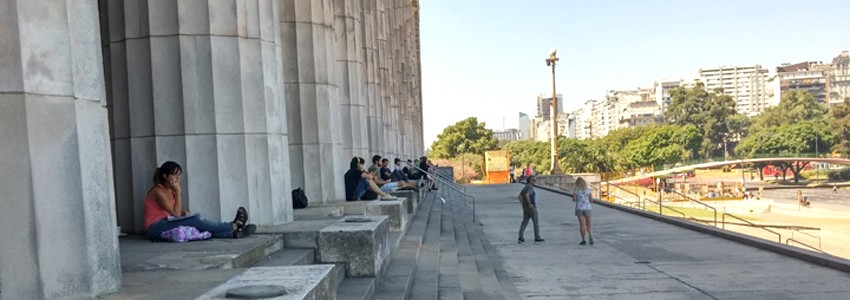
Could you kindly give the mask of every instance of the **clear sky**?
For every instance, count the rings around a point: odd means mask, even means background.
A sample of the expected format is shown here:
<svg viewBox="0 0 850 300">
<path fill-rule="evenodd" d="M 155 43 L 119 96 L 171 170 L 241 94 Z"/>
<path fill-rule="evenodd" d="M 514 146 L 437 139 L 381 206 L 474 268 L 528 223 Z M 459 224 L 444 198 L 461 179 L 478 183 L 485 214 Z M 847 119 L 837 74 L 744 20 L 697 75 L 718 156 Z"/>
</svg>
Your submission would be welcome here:
<svg viewBox="0 0 850 300">
<path fill-rule="evenodd" d="M 679 0 L 547 0 L 421 0 L 421 54 L 425 144 L 428 148 L 445 127 L 472 115 L 487 123 L 488 128 L 498 130 L 517 127 L 519 112 L 536 115 L 536 96 L 541 93 L 551 94 L 551 71 L 544 62 L 551 49 L 558 48 L 557 92 L 565 94 L 565 112 L 576 108 L 587 99 L 602 99 L 607 90 L 649 87 L 659 78 L 691 76 L 701 68 L 722 66 L 759 64 L 773 72 L 778 64 L 808 61 L 830 61 L 843 50 L 850 50 L 850 0 L 707 0 L 701 1 Z"/>
</svg>

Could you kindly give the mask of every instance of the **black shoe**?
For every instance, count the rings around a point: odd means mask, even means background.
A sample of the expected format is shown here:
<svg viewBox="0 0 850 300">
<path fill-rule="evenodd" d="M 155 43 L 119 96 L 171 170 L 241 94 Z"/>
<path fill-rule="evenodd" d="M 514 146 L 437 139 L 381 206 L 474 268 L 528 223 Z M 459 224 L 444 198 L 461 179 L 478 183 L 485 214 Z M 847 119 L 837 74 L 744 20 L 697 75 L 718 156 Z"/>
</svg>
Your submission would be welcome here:
<svg viewBox="0 0 850 300">
<path fill-rule="evenodd" d="M 231 238 L 238 239 L 244 238 L 254 234 L 255 233 L 257 228 L 256 225 L 252 224 L 248 224 L 236 230 L 231 233 Z"/>
<path fill-rule="evenodd" d="M 436 187 L 434 187 L 430 190 L 440 190 Z"/>
<path fill-rule="evenodd" d="M 541 238 L 537 238 L 533 241 L 538 242 L 545 242 L 545 239 Z"/>
<path fill-rule="evenodd" d="M 523 243 L 524 242 L 525 242 L 524 238 L 519 238 L 518 241 L 519 244 Z"/>
<path fill-rule="evenodd" d="M 583 239 L 580 243 L 580 245 L 586 245 L 586 241 L 584 240 Z"/>
</svg>

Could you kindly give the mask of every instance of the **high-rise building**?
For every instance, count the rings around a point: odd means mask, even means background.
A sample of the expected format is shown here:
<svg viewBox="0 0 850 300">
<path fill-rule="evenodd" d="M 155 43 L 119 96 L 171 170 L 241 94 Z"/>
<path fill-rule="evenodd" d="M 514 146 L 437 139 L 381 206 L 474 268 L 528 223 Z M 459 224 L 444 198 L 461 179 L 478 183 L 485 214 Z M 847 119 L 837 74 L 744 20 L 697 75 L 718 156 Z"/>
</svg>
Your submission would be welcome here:
<svg viewBox="0 0 850 300">
<path fill-rule="evenodd" d="M 683 80 L 679 79 L 660 79 L 662 80 L 655 81 L 653 89 L 654 89 L 654 98 L 657 104 L 660 108 L 662 112 L 666 110 L 667 106 L 671 103 L 670 91 L 682 85 Z"/>
<path fill-rule="evenodd" d="M 541 94 L 537 98 L 537 117 L 544 118 L 542 119 L 546 121 L 550 120 L 551 116 L 551 95 Z M 563 94 L 557 94 L 557 113 L 559 114 L 563 113 Z"/>
<path fill-rule="evenodd" d="M 520 140 L 526 140 L 531 139 L 531 120 L 527 114 L 520 112 L 519 115 L 519 122 Z"/>
<path fill-rule="evenodd" d="M 699 70 L 700 79 L 704 82 L 706 90 L 711 91 L 717 89 L 721 89 L 723 94 L 731 96 L 736 102 L 736 110 L 742 114 L 752 116 L 759 114 L 767 107 L 770 101 L 768 95 L 768 70 L 763 68 L 759 65 L 741 66 L 722 67 Z"/>
<path fill-rule="evenodd" d="M 795 64 L 784 64 L 776 69 L 776 77 L 778 77 L 779 85 L 779 96 L 780 98 L 787 93 L 793 91 L 805 91 L 810 93 L 816 101 L 823 103 L 827 102 L 828 79 L 830 70 L 829 66 L 821 63 L 813 62 L 803 62 Z"/>
<path fill-rule="evenodd" d="M 839 55 L 834 58 L 830 67 L 828 78 L 828 88 L 829 102 L 831 105 L 843 103 L 844 99 L 850 98 L 850 51 L 843 51 Z"/>
</svg>

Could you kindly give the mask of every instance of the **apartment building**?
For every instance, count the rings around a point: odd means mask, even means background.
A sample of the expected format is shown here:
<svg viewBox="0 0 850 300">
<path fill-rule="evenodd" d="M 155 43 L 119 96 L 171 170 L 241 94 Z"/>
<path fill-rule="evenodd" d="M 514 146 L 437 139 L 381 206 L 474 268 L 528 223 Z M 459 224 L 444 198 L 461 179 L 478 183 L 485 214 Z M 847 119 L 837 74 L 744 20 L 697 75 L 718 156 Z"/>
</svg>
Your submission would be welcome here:
<svg viewBox="0 0 850 300">
<path fill-rule="evenodd" d="M 739 113 L 750 116 L 754 116 L 764 111 L 769 105 L 770 101 L 768 87 L 768 70 L 758 65 L 742 66 L 721 67 L 705 69 L 700 69 L 698 74 L 706 89 L 710 91 L 717 89 L 721 89 L 723 94 L 731 96 L 736 102 L 736 109 Z"/>
<path fill-rule="evenodd" d="M 542 118 L 547 121 L 551 119 L 551 104 L 552 99 L 551 94 L 540 94 L 537 98 L 537 117 Z M 564 104 L 563 94 L 557 94 L 557 113 L 559 114 L 563 113 Z"/>
</svg>

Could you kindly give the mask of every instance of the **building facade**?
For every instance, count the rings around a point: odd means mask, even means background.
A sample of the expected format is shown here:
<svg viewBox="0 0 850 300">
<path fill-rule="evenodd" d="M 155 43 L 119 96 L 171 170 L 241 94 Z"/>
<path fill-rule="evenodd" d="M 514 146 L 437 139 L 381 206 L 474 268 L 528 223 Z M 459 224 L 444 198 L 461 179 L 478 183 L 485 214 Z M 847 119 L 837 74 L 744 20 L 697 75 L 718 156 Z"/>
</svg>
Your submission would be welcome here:
<svg viewBox="0 0 850 300">
<path fill-rule="evenodd" d="M 0 235 L 0 297 L 7 299 L 71 298 L 90 299 L 119 288 L 121 275 L 116 226 L 127 232 L 143 233 L 144 202 L 155 168 L 167 160 L 183 165 L 183 207 L 213 220 L 228 220 L 239 205 L 249 209 L 253 221 L 262 227 L 293 221 L 290 190 L 301 186 L 313 202 L 324 203 L 343 200 L 343 174 L 352 155 L 367 157 L 373 153 L 393 157 L 413 157 L 423 153 L 418 1 L 386 0 L 277 0 L 169 1 L 85 0 L 81 1 L 11 0 L 0 4 L 0 127 L 5 144 L 0 149 L 0 188 L 3 192 L 0 219 L 7 228 Z"/>
<path fill-rule="evenodd" d="M 701 80 L 705 85 L 706 90 L 713 91 L 717 89 L 721 89 L 723 94 L 731 96 L 736 102 L 736 109 L 739 113 L 750 116 L 754 116 L 763 112 L 765 108 L 769 107 L 770 100 L 768 94 L 768 70 L 763 68 L 759 65 L 751 66 L 737 66 L 700 69 L 698 74 Z"/>
<path fill-rule="evenodd" d="M 843 103 L 845 99 L 850 98 L 850 51 L 843 51 L 832 60 L 828 74 L 828 87 L 829 103 L 832 105 Z"/>
<path fill-rule="evenodd" d="M 495 138 L 500 141 L 510 142 L 515 141 L 517 141 L 521 139 L 521 135 L 520 130 L 511 128 L 503 131 L 493 131 L 494 138 Z"/>
<path fill-rule="evenodd" d="M 520 140 L 525 140 L 532 139 L 531 133 L 531 129 L 532 121 L 527 114 L 520 112 L 519 115 L 519 122 Z"/>
<path fill-rule="evenodd" d="M 786 64 L 777 68 L 776 75 L 779 82 L 779 94 L 780 98 L 787 93 L 791 91 L 804 91 L 810 93 L 818 103 L 827 103 L 828 93 L 828 87 L 829 67 L 819 62 L 802 62 L 795 64 Z"/>
<path fill-rule="evenodd" d="M 542 118 L 547 121 L 551 119 L 551 109 L 552 105 L 551 98 L 552 100 L 551 94 L 548 95 L 544 94 L 540 94 L 537 98 L 537 117 Z M 563 113 L 564 102 L 563 101 L 563 94 L 557 94 L 557 114 Z"/>
</svg>

